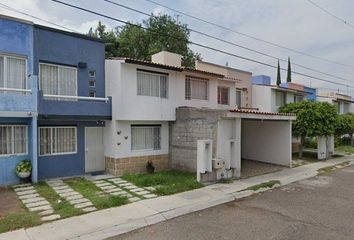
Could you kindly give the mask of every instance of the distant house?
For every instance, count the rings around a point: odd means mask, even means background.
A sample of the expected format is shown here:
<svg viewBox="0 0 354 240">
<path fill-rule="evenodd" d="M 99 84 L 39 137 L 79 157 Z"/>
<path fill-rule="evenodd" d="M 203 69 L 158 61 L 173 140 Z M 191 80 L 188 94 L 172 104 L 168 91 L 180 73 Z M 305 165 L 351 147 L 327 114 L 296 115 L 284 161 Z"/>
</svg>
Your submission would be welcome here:
<svg viewBox="0 0 354 240">
<path fill-rule="evenodd" d="M 279 86 L 271 84 L 271 78 L 268 76 L 261 75 L 252 77 L 252 101 L 253 107 L 258 109 L 259 111 L 272 112 L 278 112 L 279 107 L 283 106 L 289 103 L 295 102 L 299 102 L 305 100 L 309 100 L 316 101 L 316 89 L 304 86 L 299 84 L 293 83 L 284 83 Z"/>
<path fill-rule="evenodd" d="M 333 92 L 320 92 L 317 97 L 317 100 L 321 102 L 328 102 L 334 105 L 335 105 L 338 114 L 353 113 L 354 113 L 354 109 L 353 100 L 351 96 Z"/>
</svg>

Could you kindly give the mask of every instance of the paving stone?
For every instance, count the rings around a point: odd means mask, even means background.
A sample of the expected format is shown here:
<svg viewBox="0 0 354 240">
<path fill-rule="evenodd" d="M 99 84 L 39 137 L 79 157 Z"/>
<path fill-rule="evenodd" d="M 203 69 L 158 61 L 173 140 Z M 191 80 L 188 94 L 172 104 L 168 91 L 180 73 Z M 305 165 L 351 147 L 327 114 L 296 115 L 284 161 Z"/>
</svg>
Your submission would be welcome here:
<svg viewBox="0 0 354 240">
<path fill-rule="evenodd" d="M 127 193 L 120 195 L 120 196 L 129 198 L 133 196 L 132 195 L 128 193 Z"/>
<path fill-rule="evenodd" d="M 119 186 L 124 187 L 131 186 L 135 186 L 133 184 L 129 183 L 125 183 L 121 184 L 118 184 Z"/>
<path fill-rule="evenodd" d="M 67 189 L 55 190 L 58 194 L 65 193 L 74 192 L 74 190 L 70 188 L 65 188 Z"/>
<path fill-rule="evenodd" d="M 108 183 L 106 181 L 102 180 L 96 180 L 98 181 L 93 181 L 94 185 L 95 184 Z"/>
<path fill-rule="evenodd" d="M 79 199 L 69 200 L 69 202 L 73 205 L 81 203 L 87 202 L 89 201 L 85 198 L 81 198 Z"/>
<path fill-rule="evenodd" d="M 41 196 L 37 193 L 33 193 L 35 194 L 31 194 L 18 196 L 20 198 L 18 199 L 24 200 L 25 199 L 29 199 L 39 197 Z"/>
<path fill-rule="evenodd" d="M 127 194 L 125 191 L 121 191 L 117 192 L 113 192 L 109 194 L 111 195 L 116 196 L 121 196 Z"/>
<path fill-rule="evenodd" d="M 101 189 L 106 190 L 113 189 L 117 187 L 113 185 L 108 185 L 110 186 L 106 186 L 100 187 Z"/>
<path fill-rule="evenodd" d="M 78 195 L 81 196 L 83 196 L 77 192 L 73 191 L 72 192 L 60 193 L 58 193 L 61 197 L 66 198 L 66 197 Z"/>
<path fill-rule="evenodd" d="M 20 196 L 26 195 L 33 194 L 37 193 L 36 190 L 32 189 L 34 190 L 30 190 L 17 192 L 15 193 Z"/>
<path fill-rule="evenodd" d="M 69 187 L 65 185 L 60 186 L 52 187 L 54 190 L 60 190 L 69 189 Z"/>
<path fill-rule="evenodd" d="M 155 191 L 157 189 L 154 187 L 145 187 L 146 190 L 151 191 Z"/>
<path fill-rule="evenodd" d="M 116 178 L 112 178 L 107 180 L 113 181 L 114 180 L 124 180 L 122 178 L 118 177 Z"/>
<path fill-rule="evenodd" d="M 50 221 L 55 220 L 60 218 L 60 215 L 58 214 L 54 214 L 52 215 L 46 216 L 41 218 L 42 221 Z"/>
<path fill-rule="evenodd" d="M 31 203 L 27 203 L 26 206 L 28 208 L 36 207 L 45 205 L 49 205 L 49 202 L 45 200 L 43 201 L 35 202 Z"/>
<path fill-rule="evenodd" d="M 150 192 L 148 191 L 142 191 L 134 193 L 138 195 L 143 195 L 150 194 Z"/>
<path fill-rule="evenodd" d="M 122 191 L 122 189 L 118 188 L 112 188 L 114 189 L 109 189 L 104 192 L 110 193 L 115 192 Z"/>
<path fill-rule="evenodd" d="M 41 197 L 37 197 L 33 198 L 24 199 L 21 201 L 25 204 L 30 203 L 37 202 L 45 200 L 45 198 Z"/>
<path fill-rule="evenodd" d="M 45 206 L 41 206 L 30 208 L 29 207 L 29 211 L 43 211 L 52 209 L 50 205 L 43 205 Z"/>
<path fill-rule="evenodd" d="M 148 199 L 151 198 L 157 197 L 157 195 L 155 194 L 146 194 L 148 195 L 143 195 L 143 197 Z"/>
<path fill-rule="evenodd" d="M 139 197 L 132 197 L 128 199 L 130 202 L 135 202 L 141 200 Z"/>
<path fill-rule="evenodd" d="M 23 184 L 14 185 L 11 187 L 15 188 L 19 188 L 28 186 L 32 186 L 31 185 L 30 183 L 25 183 Z"/>
<path fill-rule="evenodd" d="M 103 183 L 100 183 L 96 184 L 96 186 L 101 187 L 112 185 L 110 183 L 106 182 Z"/>
<path fill-rule="evenodd" d="M 66 197 L 66 200 L 71 201 L 69 200 L 81 199 L 82 197 L 82 195 L 78 194 L 76 195 L 74 195 Z"/>
<path fill-rule="evenodd" d="M 126 189 L 130 190 L 134 189 L 138 189 L 139 187 L 133 185 L 125 186 L 124 186 L 120 185 Z"/>
<path fill-rule="evenodd" d="M 75 208 L 83 208 L 88 207 L 94 205 L 90 202 L 86 202 L 82 203 L 74 205 Z"/>
<path fill-rule="evenodd" d="M 141 188 L 134 188 L 136 189 L 130 189 L 129 191 L 137 193 L 135 192 L 138 192 L 147 191 L 145 189 Z"/>
<path fill-rule="evenodd" d="M 30 190 L 34 190 L 34 187 L 32 186 L 27 186 L 25 187 L 15 188 L 14 191 L 17 192 Z"/>
<path fill-rule="evenodd" d="M 91 212 L 97 210 L 95 207 L 89 207 L 81 209 L 85 212 Z"/>
<path fill-rule="evenodd" d="M 125 183 L 128 183 L 128 181 L 124 180 L 110 180 L 110 181 L 118 184 L 123 183 L 121 184 Z"/>
<path fill-rule="evenodd" d="M 52 209 L 48 209 L 50 210 L 47 210 L 37 213 L 41 216 L 50 215 L 54 213 L 54 210 Z"/>
</svg>

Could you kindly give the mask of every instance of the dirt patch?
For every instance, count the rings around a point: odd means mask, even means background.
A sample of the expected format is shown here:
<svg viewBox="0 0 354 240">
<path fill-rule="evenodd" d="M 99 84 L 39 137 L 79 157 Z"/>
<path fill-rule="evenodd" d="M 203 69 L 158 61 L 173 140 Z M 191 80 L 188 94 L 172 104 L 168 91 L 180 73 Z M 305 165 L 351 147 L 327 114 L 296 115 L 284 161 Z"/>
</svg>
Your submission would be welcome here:
<svg viewBox="0 0 354 240">
<path fill-rule="evenodd" d="M 20 201 L 17 197 L 16 193 L 12 190 L 8 188 L 0 187 L 0 218 L 5 216 L 11 213 L 14 213 L 22 211 L 22 205 Z"/>
</svg>

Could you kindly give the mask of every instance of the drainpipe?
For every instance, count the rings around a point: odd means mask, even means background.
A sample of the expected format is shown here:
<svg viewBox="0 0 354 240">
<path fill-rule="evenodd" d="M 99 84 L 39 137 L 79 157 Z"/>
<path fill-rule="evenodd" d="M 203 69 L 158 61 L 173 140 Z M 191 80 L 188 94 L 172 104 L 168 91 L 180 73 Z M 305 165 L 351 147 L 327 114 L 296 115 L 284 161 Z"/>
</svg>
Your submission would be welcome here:
<svg viewBox="0 0 354 240">
<path fill-rule="evenodd" d="M 38 143 L 37 136 L 38 131 L 37 129 L 38 123 L 37 125 L 38 105 L 38 80 L 37 76 L 30 76 L 29 79 L 29 83 L 32 93 L 31 91 L 32 97 L 32 112 L 30 132 L 30 149 L 32 164 L 32 170 L 31 179 L 33 183 L 39 182 L 38 181 L 38 164 L 37 143 Z"/>
</svg>

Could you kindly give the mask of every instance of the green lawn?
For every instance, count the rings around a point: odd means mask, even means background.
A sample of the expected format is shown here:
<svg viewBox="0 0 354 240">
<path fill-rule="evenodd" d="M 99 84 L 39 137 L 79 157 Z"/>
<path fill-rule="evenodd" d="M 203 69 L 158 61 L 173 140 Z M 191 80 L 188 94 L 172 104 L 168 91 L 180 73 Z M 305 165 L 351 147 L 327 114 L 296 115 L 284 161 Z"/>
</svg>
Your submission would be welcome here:
<svg viewBox="0 0 354 240">
<path fill-rule="evenodd" d="M 32 212 L 28 212 L 28 211 L 23 209 L 23 210 L 17 213 L 15 213 L 9 214 L 3 217 L 0 217 L 0 233 L 1 233 L 14 230 L 21 228 L 25 228 L 35 226 L 35 225 L 39 225 L 41 222 L 40 218 L 38 214 Z"/>
<path fill-rule="evenodd" d="M 152 174 L 126 174 L 122 177 L 123 179 L 131 182 L 140 187 L 150 187 L 148 186 L 156 187 L 155 193 L 159 195 L 169 195 L 198 188 L 204 186 L 196 181 L 196 174 L 192 173 L 174 170 L 167 170 L 169 171 L 164 171 Z"/>
<path fill-rule="evenodd" d="M 128 203 L 128 199 L 126 197 L 114 196 L 107 194 L 103 193 L 95 184 L 83 178 L 73 178 L 75 179 L 71 179 L 65 180 L 65 184 L 66 183 L 76 191 L 83 195 L 86 198 L 90 200 L 97 209 L 103 209 L 123 205 Z"/>
<path fill-rule="evenodd" d="M 350 154 L 354 154 L 354 148 L 353 146 L 343 145 L 341 146 L 339 146 L 335 148 L 335 151 L 341 153 Z"/>
<path fill-rule="evenodd" d="M 272 188 L 274 185 L 279 184 L 280 186 L 280 181 L 276 180 L 271 180 L 267 182 L 266 182 L 256 185 L 249 187 L 241 191 L 251 190 L 256 191 L 262 188 Z"/>
<path fill-rule="evenodd" d="M 43 182 L 40 182 L 34 185 L 40 195 L 46 199 L 50 203 L 53 208 L 55 213 L 60 214 L 61 218 L 65 218 L 82 214 L 84 213 L 82 210 L 74 208 L 69 202 L 59 196 L 47 183 Z"/>
</svg>

